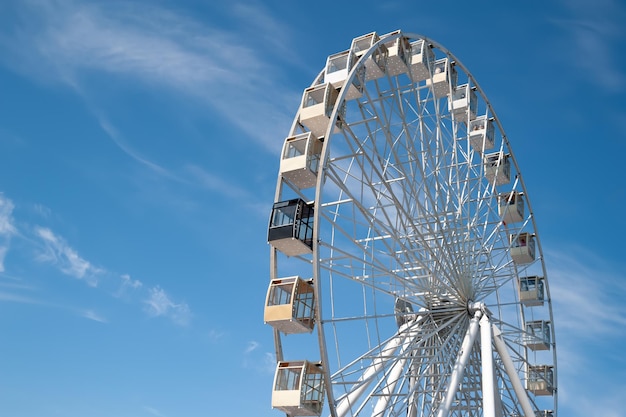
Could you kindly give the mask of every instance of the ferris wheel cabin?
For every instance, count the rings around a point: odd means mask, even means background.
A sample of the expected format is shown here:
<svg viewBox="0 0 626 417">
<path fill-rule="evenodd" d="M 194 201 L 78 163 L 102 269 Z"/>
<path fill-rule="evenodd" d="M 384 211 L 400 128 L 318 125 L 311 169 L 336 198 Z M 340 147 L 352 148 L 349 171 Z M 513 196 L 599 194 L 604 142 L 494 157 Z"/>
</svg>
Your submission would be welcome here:
<svg viewBox="0 0 626 417">
<path fill-rule="evenodd" d="M 528 371 L 527 389 L 536 395 L 543 396 L 553 395 L 554 389 L 553 367 L 546 365 L 539 365 L 537 366 L 529 366 Z"/>
<path fill-rule="evenodd" d="M 471 88 L 469 84 L 464 84 L 457 87 L 452 91 L 451 99 L 448 102 L 448 107 L 453 116 L 455 121 L 460 122 L 466 122 L 469 115 L 469 120 L 476 118 L 477 97 L 475 89 Z"/>
<path fill-rule="evenodd" d="M 482 116 L 479 116 L 469 122 L 469 136 L 470 146 L 475 150 L 481 153 L 494 147 L 494 131 L 493 120 L 487 117 L 487 114 Z"/>
<path fill-rule="evenodd" d="M 277 365 L 274 381 L 274 385 L 272 395 L 272 407 L 280 410 L 291 416 L 319 416 L 322 410 L 324 398 L 323 372 L 320 364 L 307 361 L 280 361 Z"/>
<path fill-rule="evenodd" d="M 485 170 L 485 176 L 491 184 L 495 181 L 495 185 L 501 185 L 510 182 L 510 177 L 511 167 L 508 154 L 507 156 L 502 152 L 495 152 L 497 153 L 486 154 L 484 158 Z"/>
<path fill-rule="evenodd" d="M 311 332 L 314 326 L 314 292 L 312 280 L 305 280 L 297 276 L 291 277 L 273 279 L 270 283 L 266 299 L 264 314 L 264 322 L 285 334 L 291 334 Z"/>
<path fill-rule="evenodd" d="M 406 73 L 411 62 L 411 45 L 408 38 L 401 36 L 394 39 L 385 44 L 387 48 L 388 52 L 387 64 L 386 68 L 388 75 L 395 76 Z M 398 31 L 382 36 L 384 37 L 400 33 Z"/>
<path fill-rule="evenodd" d="M 526 333 L 524 336 L 524 345 L 534 351 L 541 350 L 549 350 L 550 348 L 551 333 L 550 322 L 543 320 L 537 320 L 533 321 L 526 322 Z"/>
<path fill-rule="evenodd" d="M 320 137 L 325 136 L 329 124 L 332 111 L 338 96 L 338 92 L 330 83 L 326 83 L 313 86 L 305 89 L 303 96 L 299 113 L 300 123 L 312 132 L 315 136 Z"/>
<path fill-rule="evenodd" d="M 358 59 L 354 53 L 350 50 L 331 55 L 327 59 L 327 63 L 325 69 L 324 81 L 331 84 L 336 89 L 342 89 L 349 74 Z M 359 73 L 347 87 L 347 92 L 345 98 L 347 101 L 361 97 L 363 90 L 363 78 L 364 74 Z"/>
<path fill-rule="evenodd" d="M 509 193 L 503 193 L 498 196 L 498 213 L 506 224 L 510 224 L 520 222 L 524 219 L 524 203 L 522 194 L 516 191 Z"/>
<path fill-rule="evenodd" d="M 278 250 L 288 256 L 294 256 L 311 253 L 312 249 L 313 231 L 313 206 L 298 198 L 290 200 L 274 203 L 271 215 L 268 236 L 268 242 Z"/>
<path fill-rule="evenodd" d="M 280 163 L 280 175 L 301 190 L 315 186 L 318 172 L 321 152 L 323 143 L 321 139 L 317 138 L 312 132 L 308 132 L 299 135 L 287 137 L 283 146 L 282 157 Z"/>
<path fill-rule="evenodd" d="M 375 49 L 365 63 L 365 80 L 367 81 L 382 78 L 385 74 L 385 70 L 387 63 L 388 52 L 387 47 L 382 43 L 376 50 Z M 355 55 L 359 59 L 371 47 L 379 41 L 380 37 L 374 32 L 352 39 L 351 50 Z"/>
<path fill-rule="evenodd" d="M 510 252 L 511 257 L 516 264 L 524 264 L 529 263 L 535 260 L 535 244 L 534 237 L 531 233 L 523 232 L 516 235 L 514 234 L 510 235 L 510 241 L 511 245 Z"/>
<path fill-rule="evenodd" d="M 542 306 L 544 302 L 544 281 L 543 277 L 533 276 L 527 277 L 519 277 L 519 299 L 521 303 L 528 307 L 537 306 Z"/>
<path fill-rule="evenodd" d="M 426 79 L 426 86 L 432 86 L 433 91 L 436 98 L 440 98 L 445 96 L 449 93 L 451 88 L 454 90 L 457 82 L 457 74 L 453 65 L 451 65 L 448 58 L 445 58 L 434 61 L 433 65 L 432 76 Z"/>
<path fill-rule="evenodd" d="M 418 82 L 430 78 L 431 66 L 434 60 L 434 52 L 430 46 L 422 39 L 420 39 L 411 43 L 411 76 L 413 81 Z"/>
</svg>

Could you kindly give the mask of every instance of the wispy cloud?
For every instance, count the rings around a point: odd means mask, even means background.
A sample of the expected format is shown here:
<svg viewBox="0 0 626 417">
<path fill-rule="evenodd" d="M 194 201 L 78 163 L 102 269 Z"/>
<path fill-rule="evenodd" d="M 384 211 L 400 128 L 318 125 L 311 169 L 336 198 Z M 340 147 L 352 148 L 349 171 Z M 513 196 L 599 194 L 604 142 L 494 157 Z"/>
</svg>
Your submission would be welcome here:
<svg viewBox="0 0 626 417">
<path fill-rule="evenodd" d="M 123 274 L 119 276 L 120 282 L 119 287 L 114 294 L 115 297 L 126 297 L 129 293 L 139 289 L 143 287 L 143 283 L 141 281 L 134 279 L 133 280 L 129 274 Z"/>
<path fill-rule="evenodd" d="M 212 25 L 202 24 L 190 17 L 174 13 L 146 3 L 93 3 L 89 2 L 41 0 L 34 3 L 28 1 L 23 9 L 24 19 L 13 24 L 13 32 L 5 30 L 0 43 L 5 51 L 5 64 L 38 78 L 66 83 L 76 89 L 84 91 L 83 85 L 88 85 L 93 74 L 121 77 L 141 85 L 181 94 L 208 105 L 249 136 L 273 151 L 277 150 L 276 136 L 284 133 L 289 124 L 288 114 L 292 114 L 300 92 L 288 91 L 281 82 L 283 68 L 288 62 L 285 51 L 294 49 L 289 47 L 288 28 L 276 21 L 267 10 L 261 7 L 234 3 L 232 18 L 239 20 L 233 24 L 253 32 L 245 35 L 234 29 L 220 29 L 219 21 Z M 118 140 L 116 144 L 126 151 L 130 149 Z M 251 31 L 258 26 L 268 30 Z M 269 38 L 273 47 L 266 47 Z"/>
<path fill-rule="evenodd" d="M 222 339 L 225 335 L 224 331 L 219 331 L 215 329 L 211 329 L 208 334 L 209 340 L 210 342 L 215 343 L 216 343 Z"/>
<path fill-rule="evenodd" d="M 97 111 L 92 108 L 92 111 L 97 118 L 100 125 L 103 130 L 115 144 L 120 149 L 126 154 L 136 161 L 160 175 L 170 179 L 181 181 L 177 177 L 165 168 L 141 155 L 126 142 L 116 128 L 109 122 L 107 118 L 102 115 L 101 112 Z"/>
<path fill-rule="evenodd" d="M 250 341 L 247 346 L 245 350 L 245 354 L 248 354 L 252 352 L 258 348 L 259 347 L 259 343 L 255 341 Z"/>
<path fill-rule="evenodd" d="M 34 304 L 42 304 L 41 301 L 34 298 L 21 295 L 10 292 L 0 291 L 0 301 L 13 302 L 19 303 Z"/>
<path fill-rule="evenodd" d="M 191 318 L 191 312 L 189 307 L 185 302 L 177 303 L 173 302 L 168 294 L 161 287 L 157 286 L 149 289 L 147 299 L 144 300 L 146 312 L 153 317 L 166 317 L 170 319 L 175 323 L 181 325 L 189 325 Z"/>
<path fill-rule="evenodd" d="M 4 262 L 9 246 L 11 238 L 16 232 L 16 228 L 14 222 L 12 214 L 14 209 L 14 205 L 11 200 L 7 198 L 0 192 L 0 273 L 5 271 Z"/>
<path fill-rule="evenodd" d="M 147 406 L 143 406 L 143 409 L 148 412 L 148 413 L 157 417 L 166 417 L 165 415 L 155 408 L 153 407 Z"/>
<path fill-rule="evenodd" d="M 568 34 L 563 50 L 567 51 L 570 63 L 581 70 L 585 79 L 596 84 L 597 86 L 610 93 L 622 93 L 626 87 L 626 75 L 617 63 L 622 52 L 618 42 L 622 42 L 625 34 L 623 22 L 626 18 L 626 10 L 622 2 L 613 0 L 606 0 L 595 2 L 565 0 L 561 2 L 568 12 L 570 17 L 553 21 Z"/>
<path fill-rule="evenodd" d="M 85 280 L 89 285 L 94 287 L 98 285 L 98 278 L 105 270 L 94 266 L 88 261 L 80 256 L 77 251 L 68 245 L 63 238 L 59 237 L 48 228 L 37 226 L 34 233 L 40 238 L 43 245 L 43 250 L 37 255 L 37 260 L 50 263 L 58 267 L 65 274 L 76 278 Z"/>
<path fill-rule="evenodd" d="M 626 388 L 623 383 L 626 374 L 618 369 L 626 369 L 621 347 L 624 342 L 624 333 L 621 329 L 626 328 L 626 311 L 623 300 L 626 296 L 626 284 L 623 280 L 623 265 L 613 265 L 587 248 L 561 244 L 560 251 L 550 250 L 545 253 L 548 263 L 549 279 L 557 342 L 559 383 L 559 399 L 564 411 L 569 411 L 577 415 L 594 414 L 598 403 L 603 403 L 603 415 L 622 416 L 622 396 Z M 589 385 L 589 381 L 600 381 L 602 385 Z M 607 372 L 607 365 L 617 371 Z"/>
<path fill-rule="evenodd" d="M 51 265 L 66 275 L 83 281 L 90 286 L 119 299 L 145 301 L 146 312 L 153 317 L 165 317 L 180 325 L 188 325 L 191 318 L 191 308 L 185 303 L 174 303 L 169 295 L 159 286 L 146 288 L 143 282 L 137 279 L 131 278 L 130 274 L 117 274 L 103 267 L 97 266 L 85 258 L 60 235 L 45 226 L 32 226 L 27 223 L 21 224 L 19 230 L 13 217 L 15 206 L 11 200 L 0 193 L 0 278 L 6 279 L 0 281 L 0 301 L 42 305 L 69 310 L 85 318 L 103 323 L 109 322 L 106 318 L 91 308 L 78 308 L 66 305 L 57 305 L 47 302 L 43 293 L 39 292 L 36 297 L 23 291 L 42 290 L 31 286 L 28 282 L 5 273 L 3 261 L 8 249 L 8 241 L 13 237 L 20 238 L 24 244 L 19 246 L 24 250 L 35 252 L 35 261 Z"/>
<path fill-rule="evenodd" d="M 85 318 L 102 323 L 108 323 L 108 320 L 99 314 L 92 310 L 84 310 L 81 315 Z"/>
<path fill-rule="evenodd" d="M 574 334 L 576 338 L 587 338 L 594 339 L 610 337 L 615 334 L 615 328 L 626 328 L 626 310 L 622 301 L 626 296 L 626 286 L 621 276 L 602 259 L 593 253 L 583 248 L 577 247 L 569 247 L 567 252 L 548 251 L 546 258 L 550 260 L 550 287 L 553 303 L 557 332 L 567 334 Z M 582 328 L 586 330 L 582 333 L 578 332 Z M 610 293 L 605 290 L 611 288 Z"/>
<path fill-rule="evenodd" d="M 203 188 L 217 193 L 228 198 L 237 200 L 248 201 L 254 200 L 253 196 L 246 190 L 236 185 L 236 183 L 227 181 L 224 177 L 213 174 L 202 168 L 196 165 L 188 164 L 185 168 L 185 172 L 187 173 L 194 183 L 198 184 Z"/>
</svg>

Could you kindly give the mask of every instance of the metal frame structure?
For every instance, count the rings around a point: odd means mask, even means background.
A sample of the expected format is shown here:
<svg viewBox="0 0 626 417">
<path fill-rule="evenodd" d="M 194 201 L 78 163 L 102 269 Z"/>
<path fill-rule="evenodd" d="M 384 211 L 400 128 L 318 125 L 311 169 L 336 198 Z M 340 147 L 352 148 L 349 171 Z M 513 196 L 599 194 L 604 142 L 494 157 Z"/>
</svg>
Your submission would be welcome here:
<svg viewBox="0 0 626 417">
<path fill-rule="evenodd" d="M 369 45 L 348 53 L 354 57 L 343 71 L 346 79 L 331 78 L 336 93 L 326 94 L 318 117 L 302 104 L 287 138 L 314 131 L 314 139 L 323 143 L 314 165 L 297 168 L 313 172 L 316 182 L 299 183 L 279 172 L 274 204 L 298 199 L 312 206 L 313 239 L 309 250 L 283 253 L 270 237 L 270 280 L 297 275 L 311 280 L 315 291 L 315 331 L 283 337 L 285 325 L 273 327 L 277 362 L 301 360 L 314 361 L 324 375 L 325 396 L 322 411 L 333 417 L 406 415 L 410 417 L 557 415 L 556 341 L 547 273 L 534 215 L 518 164 L 496 113 L 472 74 L 447 49 L 424 36 L 397 31 L 382 36 L 372 33 L 354 40 L 351 45 Z M 548 349 L 532 350 L 527 345 L 526 323 L 540 320 L 551 323 Z M 519 281 L 527 276 L 540 277 L 543 283 L 542 300 L 520 302 Z M 525 212 L 504 221 L 498 202 L 512 193 L 524 199 Z M 542 390 L 532 389 L 529 373 L 539 365 L 550 369 L 550 380 L 541 381 Z M 533 239 L 533 252 L 516 255 L 518 237 Z M 289 415 L 308 415 L 295 404 L 272 404 Z M 324 68 L 304 94 L 327 85 Z M 489 123 L 489 129 L 469 130 L 476 118 Z M 384 75 L 370 76 L 366 68 L 383 68 Z M 501 156 L 486 163 L 485 154 Z M 420 51 L 411 51 L 411 45 L 420 45 Z"/>
</svg>

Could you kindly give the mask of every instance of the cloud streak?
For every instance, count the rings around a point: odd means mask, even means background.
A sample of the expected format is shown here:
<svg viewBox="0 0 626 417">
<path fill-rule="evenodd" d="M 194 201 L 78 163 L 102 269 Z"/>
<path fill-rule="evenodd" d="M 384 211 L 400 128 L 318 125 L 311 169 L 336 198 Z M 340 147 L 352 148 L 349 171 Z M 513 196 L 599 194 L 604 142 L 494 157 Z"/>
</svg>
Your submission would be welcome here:
<svg viewBox="0 0 626 417">
<path fill-rule="evenodd" d="M 232 29 L 219 29 L 219 25 L 204 25 L 187 16 L 178 15 L 155 6 L 136 3 L 85 3 L 74 1 L 40 1 L 24 6 L 23 13 L 29 17 L 21 21 L 14 32 L 4 36 L 2 44 L 10 57 L 5 63 L 39 78 L 63 82 L 78 90 L 85 90 L 80 86 L 88 83 L 91 75 L 96 74 L 120 77 L 152 88 L 165 89 L 191 97 L 210 106 L 254 140 L 273 151 L 277 150 L 276 136 L 288 128 L 290 120 L 283 115 L 293 113 L 292 106 L 297 103 L 299 93 L 288 91 L 280 84 L 282 68 L 276 62 L 285 63 L 288 47 L 287 28 L 282 27 L 264 8 L 240 5 L 232 9 L 242 28 L 262 26 L 264 35 L 259 40 L 253 31 L 247 37 Z M 266 42 L 271 38 L 275 53 L 261 52 L 254 45 Z M 118 146 L 128 152 L 127 147 L 117 141 Z"/>
<path fill-rule="evenodd" d="M 0 195 L 0 272 L 5 272 L 4 262 L 10 243 L 11 238 L 16 232 L 16 228 L 14 224 L 13 214 L 14 206 L 11 200 L 6 198 L 1 192 Z"/>
<path fill-rule="evenodd" d="M 103 274 L 104 270 L 94 266 L 88 261 L 80 256 L 77 251 L 68 245 L 63 238 L 59 237 L 48 228 L 37 226 L 35 229 L 35 235 L 40 238 L 43 245 L 43 250 L 37 255 L 37 260 L 55 265 L 65 274 L 72 277 L 83 280 L 90 286 L 95 287 L 98 285 L 98 278 Z"/>
<path fill-rule="evenodd" d="M 577 338 L 588 338 L 593 340 L 610 337 L 615 334 L 615 328 L 626 328 L 626 312 L 623 307 L 622 301 L 626 296 L 626 287 L 619 276 L 601 259 L 594 254 L 582 248 L 571 247 L 569 252 L 548 252 L 546 257 L 553 266 L 550 273 L 550 287 L 556 324 L 558 333 L 575 334 Z M 585 329 L 584 333 L 578 333 L 581 328 Z M 606 288 L 611 288 L 612 292 L 607 292 Z"/>
<path fill-rule="evenodd" d="M 149 289 L 148 296 L 144 301 L 146 312 L 152 317 L 167 317 L 175 323 L 184 326 L 189 325 L 191 318 L 191 312 L 189 306 L 185 303 L 175 303 L 166 292 L 161 287 L 157 286 Z"/>
<path fill-rule="evenodd" d="M 606 364 L 607 358 L 615 369 L 624 369 L 624 362 L 620 347 L 623 342 L 623 330 L 626 326 L 626 311 L 623 306 L 623 300 L 626 296 L 626 286 L 622 277 L 623 265 L 610 265 L 607 261 L 586 248 L 563 245 L 560 251 L 546 251 L 550 276 L 549 281 L 554 316 L 558 356 L 559 388 L 559 399 L 563 409 L 577 415 L 586 415 L 593 414 L 599 403 L 603 404 L 603 415 L 620 416 L 623 393 L 625 388 L 623 382 L 626 375 L 622 372 L 607 372 Z M 588 381 L 599 381 L 603 384 L 590 385 Z M 593 401 L 585 400 L 592 397 Z"/>
<path fill-rule="evenodd" d="M 112 297 L 128 300 L 142 300 L 146 312 L 152 317 L 165 317 L 180 325 L 189 325 L 192 317 L 190 306 L 185 303 L 175 303 L 167 292 L 159 286 L 146 287 L 142 281 L 133 278 L 128 274 L 117 274 L 105 268 L 96 266 L 85 258 L 62 237 L 47 227 L 26 225 L 19 230 L 13 217 L 14 207 L 13 201 L 0 193 L 0 261 L 3 261 L 8 249 L 8 240 L 14 236 L 20 237 L 27 246 L 35 249 L 35 258 L 38 262 L 51 265 L 56 268 L 63 274 L 85 282 L 89 286 L 109 293 Z M 87 319 L 103 323 L 109 322 L 106 318 L 92 309 L 75 308 L 51 304 L 42 299 L 20 294 L 21 291 L 35 289 L 19 279 L 12 279 L 9 283 L 0 281 L 4 290 L 0 290 L 0 301 L 39 305 L 67 309 Z M 0 263 L 2 277 L 11 277 L 3 273 L 4 265 Z"/>
<path fill-rule="evenodd" d="M 623 92 L 626 87 L 626 75 L 620 70 L 615 57 L 621 55 L 621 47 L 616 44 L 622 40 L 624 35 L 622 22 L 626 19 L 626 11 L 621 3 L 613 0 L 605 0 L 597 2 L 573 1 L 562 1 L 563 5 L 570 14 L 570 18 L 555 20 L 556 24 L 569 35 L 567 39 L 567 46 L 565 50 L 569 51 L 570 62 L 581 70 L 585 78 L 609 93 Z"/>
</svg>

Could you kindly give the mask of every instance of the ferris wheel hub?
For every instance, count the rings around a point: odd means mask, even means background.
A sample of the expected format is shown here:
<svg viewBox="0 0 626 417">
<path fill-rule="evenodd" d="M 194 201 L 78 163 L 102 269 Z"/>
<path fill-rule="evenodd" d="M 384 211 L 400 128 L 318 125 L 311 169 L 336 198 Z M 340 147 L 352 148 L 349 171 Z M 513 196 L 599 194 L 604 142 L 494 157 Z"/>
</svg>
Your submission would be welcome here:
<svg viewBox="0 0 626 417">
<path fill-rule="evenodd" d="M 474 302 L 473 300 L 469 300 L 467 306 L 468 314 L 473 317 L 478 312 L 489 317 L 493 316 L 492 315 L 491 311 L 487 308 L 484 302 Z"/>
</svg>

